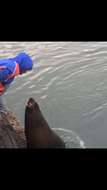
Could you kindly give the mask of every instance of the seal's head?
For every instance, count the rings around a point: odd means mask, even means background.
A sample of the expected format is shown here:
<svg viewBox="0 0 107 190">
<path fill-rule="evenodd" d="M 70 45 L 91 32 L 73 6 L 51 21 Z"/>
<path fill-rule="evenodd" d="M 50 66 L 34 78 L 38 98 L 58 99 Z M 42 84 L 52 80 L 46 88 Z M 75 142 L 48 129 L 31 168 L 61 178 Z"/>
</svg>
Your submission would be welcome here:
<svg viewBox="0 0 107 190">
<path fill-rule="evenodd" d="M 32 97 L 30 98 L 29 99 L 27 103 L 26 107 L 29 112 L 31 112 L 38 109 L 39 111 L 39 106 Z"/>
<path fill-rule="evenodd" d="M 32 136 L 36 136 L 37 135 L 38 137 L 38 132 L 37 134 L 36 129 L 41 128 L 42 125 L 43 127 L 43 124 L 44 120 L 41 112 L 39 108 L 39 106 L 35 100 L 31 97 L 27 102 L 25 109 L 25 133 L 27 140 L 28 147 L 33 143 L 30 143 L 34 141 L 31 139 L 36 139 Z"/>
<path fill-rule="evenodd" d="M 31 99 L 30 97 L 26 105 L 25 112 L 25 126 L 27 126 L 31 128 L 31 127 L 35 128 L 41 126 L 39 127 L 43 126 L 43 123 L 45 120 L 41 111 L 37 102 L 31 97 Z"/>
</svg>

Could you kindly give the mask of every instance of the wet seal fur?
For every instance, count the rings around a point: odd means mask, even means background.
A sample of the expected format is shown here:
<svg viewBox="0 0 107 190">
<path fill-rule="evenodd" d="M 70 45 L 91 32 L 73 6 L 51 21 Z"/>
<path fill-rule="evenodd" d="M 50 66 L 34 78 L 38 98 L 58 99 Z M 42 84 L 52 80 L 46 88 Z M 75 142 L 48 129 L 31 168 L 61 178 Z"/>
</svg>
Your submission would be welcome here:
<svg viewBox="0 0 107 190">
<path fill-rule="evenodd" d="M 27 142 L 27 148 L 65 148 L 65 144 L 63 140 L 50 128 L 41 111 L 38 104 L 37 104 L 33 98 L 30 98 L 28 101 L 28 102 L 25 109 L 25 134 Z"/>
</svg>

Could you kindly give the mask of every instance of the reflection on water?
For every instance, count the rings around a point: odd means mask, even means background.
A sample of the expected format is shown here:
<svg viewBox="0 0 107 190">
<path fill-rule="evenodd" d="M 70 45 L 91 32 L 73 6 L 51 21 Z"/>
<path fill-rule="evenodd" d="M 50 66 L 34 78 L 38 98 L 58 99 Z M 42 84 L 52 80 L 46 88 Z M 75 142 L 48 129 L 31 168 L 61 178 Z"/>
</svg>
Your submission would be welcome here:
<svg viewBox="0 0 107 190">
<path fill-rule="evenodd" d="M 107 147 L 107 103 L 107 42 L 0 42 L 0 56 L 1 58 L 14 56 L 21 51 L 25 51 L 31 55 L 34 63 L 34 68 L 32 72 L 21 76 L 16 78 L 5 95 L 5 99 L 7 104 L 17 115 L 24 125 L 24 116 L 25 104 L 27 100 L 32 95 L 40 105 L 42 111 L 51 126 L 52 127 L 68 129 L 76 132 L 84 141 L 87 147 L 103 147 Z"/>
</svg>

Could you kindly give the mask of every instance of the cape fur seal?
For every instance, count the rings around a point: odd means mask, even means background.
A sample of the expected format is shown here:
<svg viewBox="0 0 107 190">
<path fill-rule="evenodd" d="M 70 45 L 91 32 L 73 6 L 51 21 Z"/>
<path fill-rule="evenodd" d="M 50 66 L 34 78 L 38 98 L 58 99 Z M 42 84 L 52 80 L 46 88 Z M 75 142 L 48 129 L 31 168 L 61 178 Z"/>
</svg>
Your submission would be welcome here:
<svg viewBox="0 0 107 190">
<path fill-rule="evenodd" d="M 25 134 L 27 142 L 27 148 L 65 148 L 65 144 L 63 140 L 50 128 L 41 111 L 38 104 L 37 103 L 33 98 L 30 98 L 27 103 L 25 110 Z"/>
</svg>

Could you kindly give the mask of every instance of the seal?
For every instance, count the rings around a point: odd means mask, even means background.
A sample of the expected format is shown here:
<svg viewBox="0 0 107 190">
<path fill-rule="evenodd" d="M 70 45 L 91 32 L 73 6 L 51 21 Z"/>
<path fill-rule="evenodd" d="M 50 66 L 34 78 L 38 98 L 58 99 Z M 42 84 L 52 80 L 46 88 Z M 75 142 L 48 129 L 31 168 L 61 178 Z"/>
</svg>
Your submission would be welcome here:
<svg viewBox="0 0 107 190">
<path fill-rule="evenodd" d="M 25 108 L 25 125 L 24 130 L 25 128 L 25 133 L 27 144 L 27 148 L 65 148 L 65 144 L 63 140 L 49 127 L 48 123 L 45 119 L 41 111 L 37 102 L 32 98 L 30 98 L 27 103 L 26 107 Z"/>
</svg>

